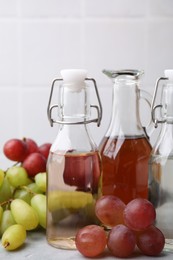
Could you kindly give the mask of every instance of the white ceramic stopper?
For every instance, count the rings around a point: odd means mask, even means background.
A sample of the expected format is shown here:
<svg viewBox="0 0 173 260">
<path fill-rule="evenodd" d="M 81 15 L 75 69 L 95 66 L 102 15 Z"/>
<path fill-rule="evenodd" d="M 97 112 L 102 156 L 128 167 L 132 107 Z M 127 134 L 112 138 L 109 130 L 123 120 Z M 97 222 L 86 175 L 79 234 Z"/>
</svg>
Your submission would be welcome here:
<svg viewBox="0 0 173 260">
<path fill-rule="evenodd" d="M 164 71 L 165 77 L 169 79 L 171 81 L 173 81 L 173 69 L 168 69 Z"/>
<path fill-rule="evenodd" d="M 65 69 L 60 71 L 62 77 L 65 85 L 67 87 L 72 91 L 80 91 L 83 87 L 84 89 L 85 83 L 84 83 L 86 76 L 87 78 L 87 71 L 83 69 Z"/>
</svg>

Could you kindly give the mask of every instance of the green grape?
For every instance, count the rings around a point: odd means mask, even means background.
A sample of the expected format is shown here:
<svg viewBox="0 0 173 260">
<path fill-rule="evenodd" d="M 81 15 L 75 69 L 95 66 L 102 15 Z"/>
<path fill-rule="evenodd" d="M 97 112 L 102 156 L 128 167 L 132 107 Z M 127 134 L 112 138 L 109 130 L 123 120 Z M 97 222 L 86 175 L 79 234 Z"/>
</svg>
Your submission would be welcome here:
<svg viewBox="0 0 173 260">
<path fill-rule="evenodd" d="M 5 176 L 2 186 L 0 188 L 0 203 L 1 203 L 10 199 L 11 197 L 12 199 L 12 192 L 13 192 L 12 188 L 9 183 L 7 177 Z"/>
<path fill-rule="evenodd" d="M 93 197 L 91 193 L 84 192 L 80 191 L 52 191 L 49 193 L 48 200 L 48 207 L 51 212 L 61 209 L 67 209 L 78 210 L 78 209 L 86 207 L 88 205 L 93 203 Z"/>
<path fill-rule="evenodd" d="M 15 225 L 10 226 L 4 233 L 2 237 L 2 245 L 5 249 L 11 251 L 9 250 L 14 250 L 20 247 L 24 242 L 26 238 L 26 231 L 24 227 L 22 225 L 18 224 L 13 224 Z"/>
<path fill-rule="evenodd" d="M 39 224 L 44 228 L 46 228 L 46 196 L 43 194 L 38 194 L 34 196 L 31 200 L 31 206 L 34 208 L 38 215 L 39 219 Z"/>
<path fill-rule="evenodd" d="M 4 175 L 5 175 L 3 170 L 1 168 L 0 170 L 0 188 L 2 186 L 4 179 Z"/>
<path fill-rule="evenodd" d="M 33 180 L 29 178 L 28 177 L 25 185 L 28 185 L 33 183 Z"/>
<path fill-rule="evenodd" d="M 12 167 L 11 167 L 7 170 L 6 175 L 9 182 L 12 186 L 16 188 L 17 187 L 25 185 L 29 184 L 28 183 L 28 176 L 27 172 L 23 167 L 19 166 L 14 166 Z"/>
<path fill-rule="evenodd" d="M 35 229 L 38 225 L 39 223 L 39 219 L 37 214 L 35 210 L 26 202 L 21 199 L 14 199 L 11 203 L 10 207 L 11 207 L 12 214 L 17 224 L 20 224 L 24 226 L 26 230 L 31 230 Z"/>
<path fill-rule="evenodd" d="M 44 172 L 42 173 L 38 173 L 35 177 L 35 182 L 40 189 L 41 191 L 46 192 L 46 174 L 48 173 Z"/>
<path fill-rule="evenodd" d="M 30 204 L 32 196 L 33 196 L 32 193 L 25 189 L 21 188 L 17 189 L 14 193 L 14 199 L 21 199 L 28 203 L 29 204 Z"/>
<path fill-rule="evenodd" d="M 36 183 L 32 183 L 26 186 L 30 191 L 31 193 L 36 194 L 43 193 L 37 185 Z"/>
<path fill-rule="evenodd" d="M 0 227 L 0 235 L 2 236 L 6 229 L 10 226 L 14 224 L 16 224 L 16 223 L 12 215 L 11 210 L 4 210 L 4 213 L 3 211 Z"/>
<path fill-rule="evenodd" d="M 36 194 L 42 193 L 36 184 L 37 183 L 30 183 L 30 184 L 26 186 L 22 186 L 15 190 L 14 195 L 14 199 L 21 199 L 28 203 L 29 204 L 30 204 L 32 197 Z"/>
</svg>

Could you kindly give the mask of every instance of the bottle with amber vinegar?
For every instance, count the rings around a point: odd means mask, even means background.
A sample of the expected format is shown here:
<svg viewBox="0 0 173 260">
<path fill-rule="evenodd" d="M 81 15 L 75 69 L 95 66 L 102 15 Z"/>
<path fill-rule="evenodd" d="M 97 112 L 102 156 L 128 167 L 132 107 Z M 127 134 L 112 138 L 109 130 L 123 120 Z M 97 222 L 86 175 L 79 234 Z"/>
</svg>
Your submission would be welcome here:
<svg viewBox="0 0 173 260">
<path fill-rule="evenodd" d="M 102 165 L 103 169 L 102 176 L 102 195 L 115 195 L 122 199 L 126 204 L 133 199 L 139 197 L 144 198 L 148 198 L 148 162 L 150 154 L 152 148 L 145 130 L 140 121 L 139 104 L 140 99 L 143 98 L 150 105 L 150 94 L 140 88 L 140 79 L 144 71 L 132 70 L 125 70 L 113 71 L 105 70 L 103 71 L 113 82 L 113 90 L 112 113 L 111 120 L 108 129 L 99 146 L 102 160 Z M 152 132 L 153 127 L 150 122 L 147 128 L 149 134 Z"/>
<path fill-rule="evenodd" d="M 47 166 L 47 240 L 49 244 L 55 247 L 65 249 L 75 249 L 75 236 L 77 231 L 84 226 L 91 224 L 96 224 L 97 220 L 94 213 L 94 208 L 95 202 L 99 193 L 99 186 L 101 175 L 101 162 L 98 149 L 89 132 L 88 123 L 96 122 L 99 127 L 102 115 L 102 108 L 95 80 L 88 78 L 85 70 L 74 69 L 70 70 L 61 70 L 62 79 L 57 79 L 53 81 L 48 107 L 48 117 L 52 126 L 54 122 L 59 124 L 59 130 L 56 138 L 50 150 Z M 89 94 L 89 82 L 93 83 L 98 103 L 97 105 L 90 105 Z M 58 86 L 58 104 L 52 105 L 51 104 L 55 86 Z M 57 108 L 58 114 L 58 119 L 53 119 L 53 111 Z M 92 112 L 95 108 L 94 117 Z"/>
</svg>

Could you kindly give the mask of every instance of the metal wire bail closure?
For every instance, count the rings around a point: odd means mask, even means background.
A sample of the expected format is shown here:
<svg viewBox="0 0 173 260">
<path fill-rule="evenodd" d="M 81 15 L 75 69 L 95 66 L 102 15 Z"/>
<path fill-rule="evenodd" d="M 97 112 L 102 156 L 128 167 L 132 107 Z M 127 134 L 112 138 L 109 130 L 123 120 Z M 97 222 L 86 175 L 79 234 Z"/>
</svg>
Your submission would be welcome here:
<svg viewBox="0 0 173 260">
<path fill-rule="evenodd" d="M 54 123 L 63 124 L 69 124 L 67 125 L 74 124 L 87 124 L 93 122 L 97 123 L 98 128 L 99 127 L 101 122 L 102 116 L 102 108 L 101 101 L 100 99 L 98 90 L 95 79 L 91 78 L 86 78 L 85 81 L 90 81 L 93 83 L 95 90 L 98 102 L 98 106 L 96 105 L 90 105 L 91 108 L 95 108 L 97 112 L 97 117 L 89 120 L 85 120 L 85 119 L 81 121 L 71 122 L 61 120 L 57 119 L 54 119 L 52 116 L 52 112 L 55 108 L 59 109 L 59 105 L 57 104 L 55 104 L 51 105 L 53 93 L 54 91 L 56 81 L 57 82 L 63 81 L 63 79 L 59 78 L 57 79 L 55 79 L 52 83 L 50 95 L 47 108 L 47 113 L 48 119 L 50 123 L 51 127 L 52 127 Z"/>
<path fill-rule="evenodd" d="M 152 120 L 154 124 L 155 128 L 157 128 L 159 123 L 164 123 L 166 122 L 166 118 L 165 120 L 161 120 L 156 118 L 156 109 L 160 108 L 158 109 L 160 109 L 164 106 L 161 104 L 155 105 L 157 93 L 159 85 L 159 84 L 161 81 L 165 81 L 169 79 L 166 77 L 160 77 L 156 82 L 154 93 L 153 98 L 151 105 L 151 114 Z"/>
</svg>

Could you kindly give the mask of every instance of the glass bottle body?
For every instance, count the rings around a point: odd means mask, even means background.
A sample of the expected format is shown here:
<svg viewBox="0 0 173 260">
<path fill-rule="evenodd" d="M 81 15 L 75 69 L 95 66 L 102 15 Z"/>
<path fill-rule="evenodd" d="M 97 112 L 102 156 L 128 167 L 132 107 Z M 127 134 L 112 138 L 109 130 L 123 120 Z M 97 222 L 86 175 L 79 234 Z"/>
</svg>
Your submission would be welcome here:
<svg viewBox="0 0 173 260">
<path fill-rule="evenodd" d="M 99 183 L 101 175 L 101 162 L 99 153 L 94 143 L 89 137 L 88 132 L 85 125 L 78 126 L 74 125 L 68 126 L 64 125 L 60 131 L 55 142 L 52 147 L 48 160 L 47 198 L 47 237 L 48 243 L 58 248 L 69 249 L 75 249 L 75 236 L 77 231 L 85 225 L 98 223 L 94 213 L 94 207 L 99 191 Z"/>
<path fill-rule="evenodd" d="M 149 163 L 149 200 L 152 202 L 156 209 L 156 220 L 155 225 L 163 232 L 166 241 L 165 245 L 164 250 L 173 252 L 173 184 L 172 186 L 173 180 L 173 176 L 172 172 L 173 168 L 173 125 L 165 123 L 162 127 L 161 133 L 159 137 L 159 141 L 153 149 Z"/>
<path fill-rule="evenodd" d="M 156 83 L 153 101 L 152 108 L 152 117 L 156 128 L 160 122 L 161 128 L 160 133 L 152 151 L 149 163 L 149 200 L 152 202 L 156 209 L 156 219 L 155 224 L 163 233 L 165 237 L 165 244 L 164 251 L 168 251 L 173 252 L 173 184 L 173 143 L 173 70 L 165 70 L 165 76 L 158 79 Z M 159 92 L 158 89 L 161 79 L 167 83 L 162 85 L 161 92 L 161 96 L 160 105 L 156 104 L 156 98 Z"/>
<path fill-rule="evenodd" d="M 55 79 L 52 84 L 51 92 L 48 105 L 48 116 L 51 126 L 54 122 L 59 124 L 59 130 L 56 139 L 51 147 L 47 163 L 47 222 L 46 235 L 48 243 L 55 247 L 65 249 L 76 249 L 75 240 L 76 232 L 81 228 L 89 224 L 96 224 L 98 221 L 95 216 L 95 209 L 94 211 L 95 202 L 99 193 L 99 184 L 101 176 L 101 163 L 99 151 L 95 143 L 92 139 L 87 126 L 90 122 L 95 122 L 99 127 L 102 115 L 102 108 L 95 80 L 91 78 L 86 78 L 87 74 L 86 70 L 77 69 L 61 70 L 62 79 Z M 91 82 L 94 84 L 98 105 L 90 105 L 89 98 L 89 86 L 86 81 Z M 52 97 L 55 85 L 58 81 L 64 81 L 59 87 L 58 103 L 52 106 Z M 53 108 L 58 109 L 58 118 L 53 119 L 52 112 Z M 91 109 L 97 109 L 97 117 L 91 117 Z"/>
<path fill-rule="evenodd" d="M 99 149 L 101 154 L 103 171 L 102 176 L 102 195 L 114 195 L 119 197 L 126 203 L 137 197 L 148 198 L 148 162 L 150 154 L 152 148 L 141 124 L 139 114 L 139 100 L 141 96 L 138 86 L 138 81 L 135 77 L 124 74 L 113 79 L 114 84 L 113 89 L 112 118 L 106 134 L 99 145 Z"/>
</svg>

